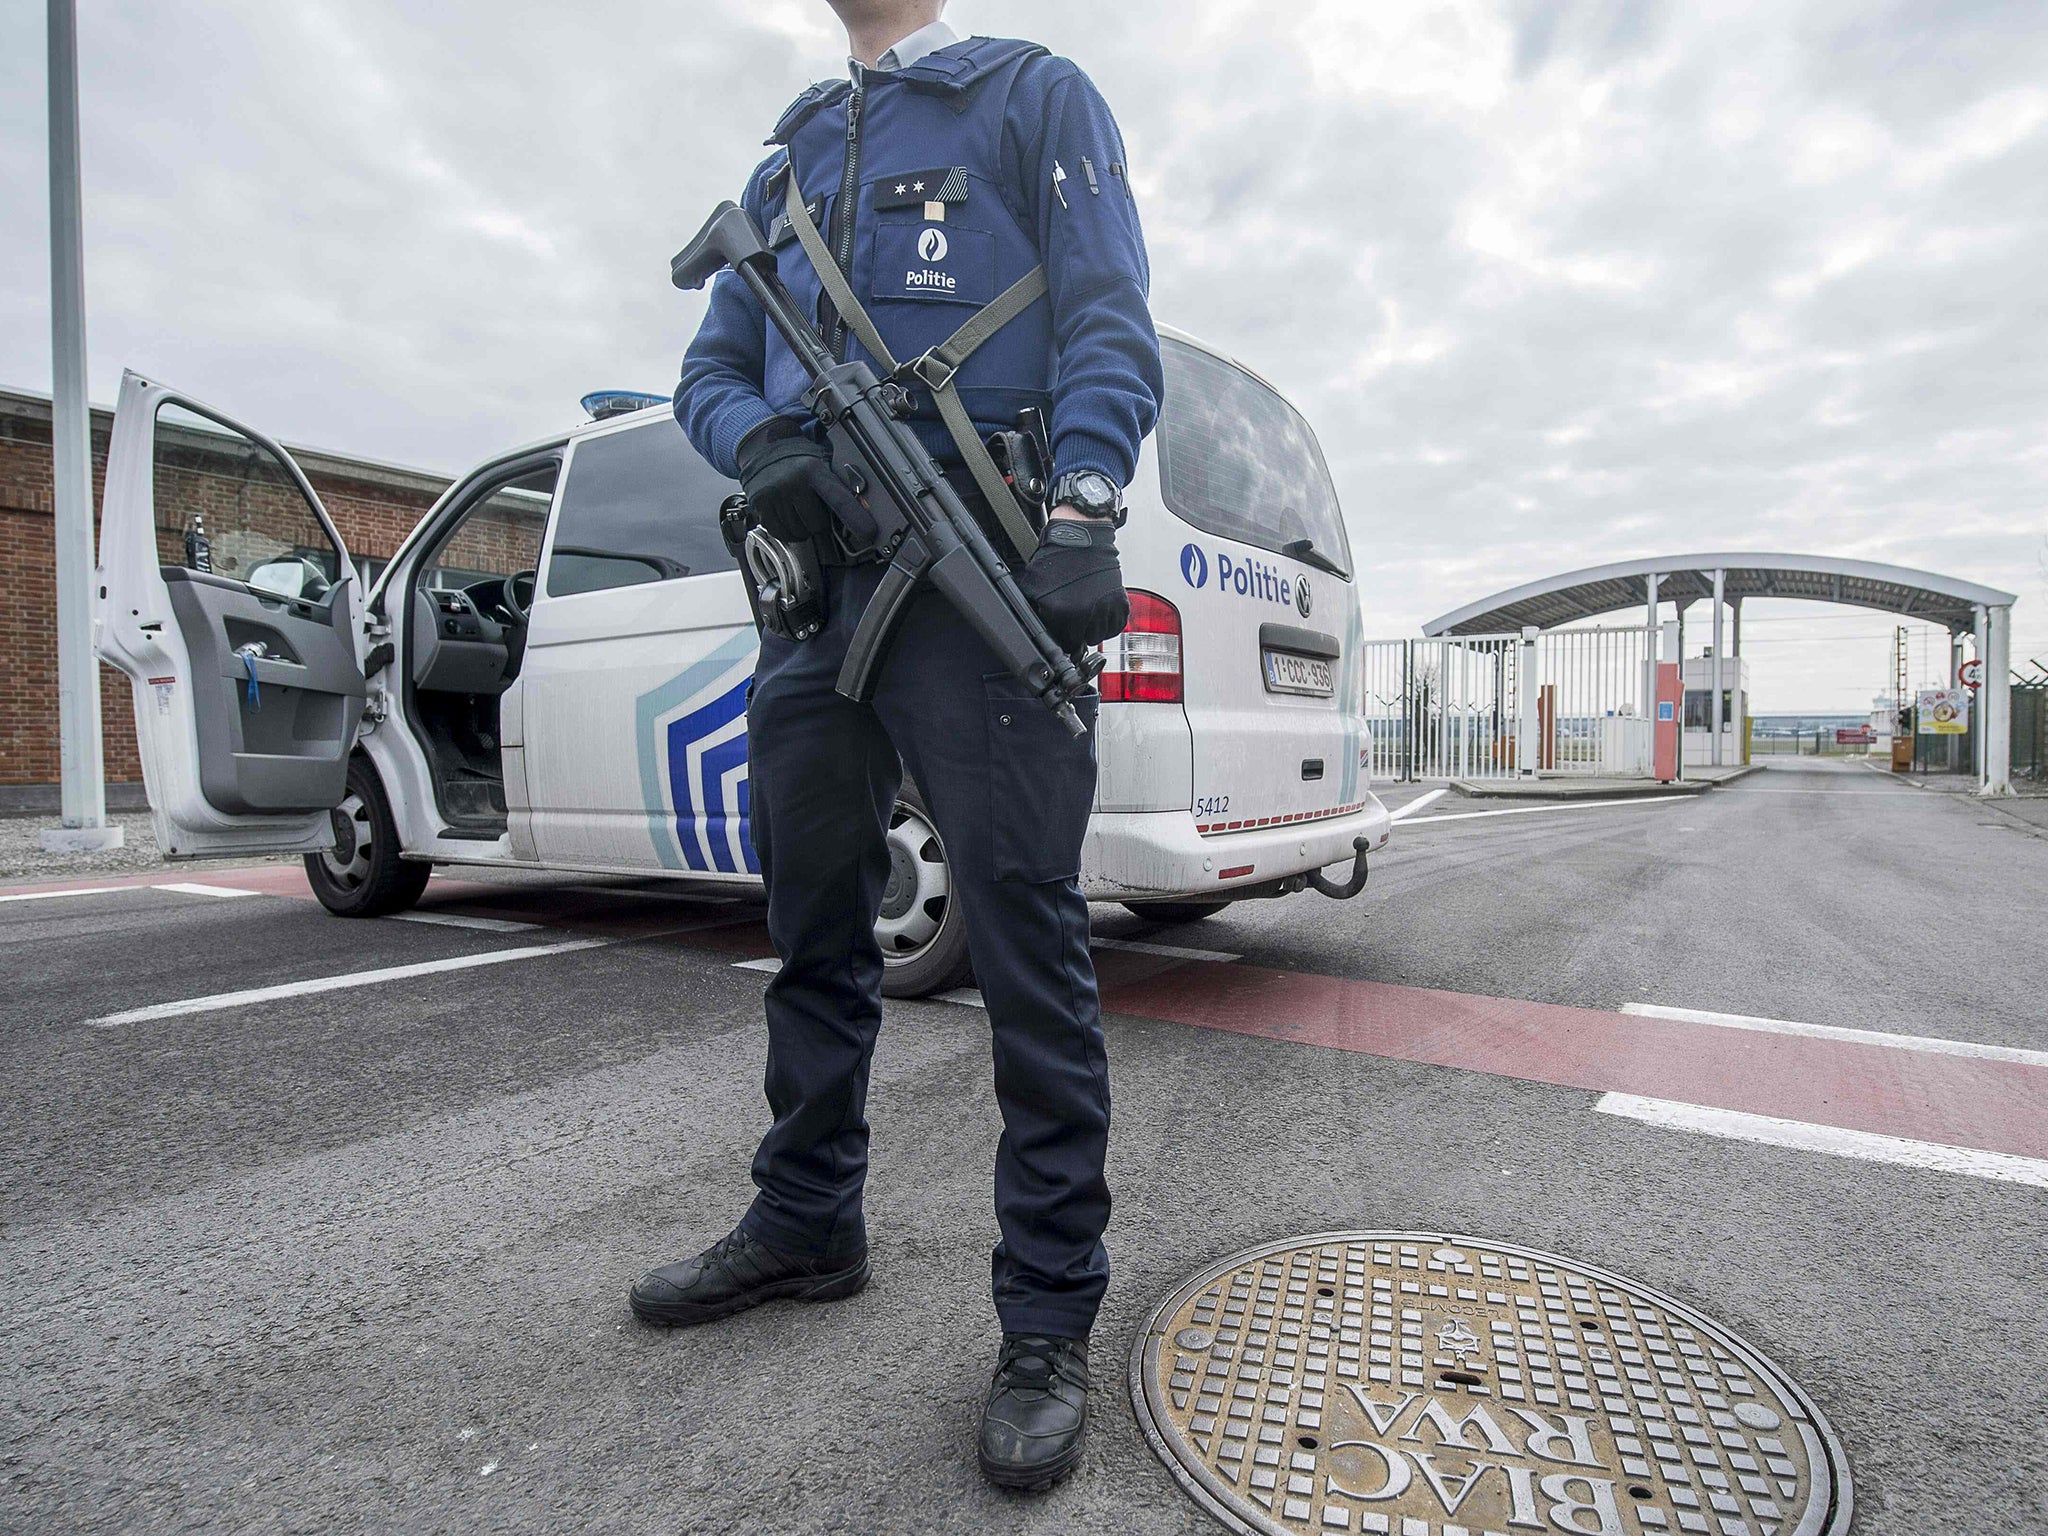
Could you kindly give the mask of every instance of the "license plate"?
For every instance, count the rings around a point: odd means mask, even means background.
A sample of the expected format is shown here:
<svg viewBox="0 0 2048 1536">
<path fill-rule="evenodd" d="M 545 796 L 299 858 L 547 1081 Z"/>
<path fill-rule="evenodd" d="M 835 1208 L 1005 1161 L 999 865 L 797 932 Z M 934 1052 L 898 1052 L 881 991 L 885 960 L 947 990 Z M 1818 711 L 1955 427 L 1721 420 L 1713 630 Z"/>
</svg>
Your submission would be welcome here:
<svg viewBox="0 0 2048 1536">
<path fill-rule="evenodd" d="M 1266 690 L 1273 692 L 1328 697 L 1334 693 L 1332 666 L 1329 660 L 1269 649 L 1263 652 Z"/>
</svg>

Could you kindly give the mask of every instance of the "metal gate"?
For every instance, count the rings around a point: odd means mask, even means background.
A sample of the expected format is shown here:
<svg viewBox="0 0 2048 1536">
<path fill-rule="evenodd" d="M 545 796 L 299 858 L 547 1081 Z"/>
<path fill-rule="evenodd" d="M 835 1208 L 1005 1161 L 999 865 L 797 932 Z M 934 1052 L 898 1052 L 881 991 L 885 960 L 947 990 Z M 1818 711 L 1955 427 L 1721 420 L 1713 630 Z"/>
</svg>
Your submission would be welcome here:
<svg viewBox="0 0 2048 1536">
<path fill-rule="evenodd" d="M 1512 776 L 1519 729 L 1520 671 L 1523 645 L 1519 636 L 1468 636 L 1366 642 L 1365 709 L 1372 740 L 1372 771 L 1374 779 L 1501 778 Z"/>
<path fill-rule="evenodd" d="M 1551 630 L 1536 636 L 1537 769 L 1546 773 L 1648 778 L 1653 770 L 1654 729 L 1642 704 L 1647 682 L 1644 663 L 1646 636 L 1642 627 Z"/>
<path fill-rule="evenodd" d="M 1463 636 L 1365 642 L 1363 710 L 1371 733 L 1373 777 L 1380 780 L 1497 779 L 1517 776 L 1525 753 L 1535 773 L 1646 777 L 1652 770 L 1653 727 L 1643 707 L 1647 683 L 1644 632 L 1638 628 L 1590 628 L 1506 635 Z"/>
</svg>

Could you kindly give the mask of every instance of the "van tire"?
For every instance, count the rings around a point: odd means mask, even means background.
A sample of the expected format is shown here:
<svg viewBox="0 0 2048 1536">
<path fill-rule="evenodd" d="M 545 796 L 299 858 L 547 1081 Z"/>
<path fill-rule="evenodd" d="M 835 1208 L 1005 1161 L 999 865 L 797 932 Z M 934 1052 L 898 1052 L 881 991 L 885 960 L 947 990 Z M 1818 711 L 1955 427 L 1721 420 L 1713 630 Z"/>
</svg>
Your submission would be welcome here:
<svg viewBox="0 0 2048 1536">
<path fill-rule="evenodd" d="M 884 967 L 881 989 L 885 997 L 919 998 L 965 985 L 972 977 L 964 911 L 956 893 L 944 847 L 919 789 L 906 778 L 891 812 L 888 835 L 891 869 L 876 932 L 883 949 Z"/>
<path fill-rule="evenodd" d="M 412 908 L 425 891 L 433 869 L 429 862 L 403 860 L 394 817 L 377 773 L 367 759 L 357 754 L 349 760 L 344 802 L 334 810 L 336 849 L 303 856 L 308 881 L 320 902 L 332 915 L 355 918 L 381 917 Z"/>
<path fill-rule="evenodd" d="M 1191 923 L 1214 915 L 1232 904 L 1229 900 L 1214 902 L 1178 901 L 1132 902 L 1123 903 L 1127 910 L 1139 917 L 1152 922 L 1169 925 Z"/>
</svg>

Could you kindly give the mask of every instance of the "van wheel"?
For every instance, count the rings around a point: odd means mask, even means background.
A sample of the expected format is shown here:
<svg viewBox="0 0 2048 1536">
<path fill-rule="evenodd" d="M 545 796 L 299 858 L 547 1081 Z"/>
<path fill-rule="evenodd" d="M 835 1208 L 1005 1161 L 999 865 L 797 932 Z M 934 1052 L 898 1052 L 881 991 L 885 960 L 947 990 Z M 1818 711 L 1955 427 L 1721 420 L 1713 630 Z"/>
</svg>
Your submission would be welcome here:
<svg viewBox="0 0 2048 1536">
<path fill-rule="evenodd" d="M 1122 903 L 1129 912 L 1148 921 L 1164 924 L 1183 924 L 1202 920 L 1223 910 L 1233 902 L 1226 900 L 1217 902 L 1176 901 L 1132 902 Z"/>
<path fill-rule="evenodd" d="M 875 930 L 884 957 L 883 994 L 893 997 L 918 997 L 964 985 L 972 974 L 964 913 L 956 897 L 943 844 L 917 787 L 906 779 L 892 811 L 887 835 L 890 869 Z"/>
<path fill-rule="evenodd" d="M 399 839 L 390 806 L 375 770 L 366 759 L 356 755 L 349 763 L 344 801 L 331 812 L 336 845 L 330 850 L 303 856 L 310 886 L 324 907 L 335 916 L 378 917 L 409 909 L 420 899 L 431 875 L 431 863 L 401 859 Z"/>
</svg>

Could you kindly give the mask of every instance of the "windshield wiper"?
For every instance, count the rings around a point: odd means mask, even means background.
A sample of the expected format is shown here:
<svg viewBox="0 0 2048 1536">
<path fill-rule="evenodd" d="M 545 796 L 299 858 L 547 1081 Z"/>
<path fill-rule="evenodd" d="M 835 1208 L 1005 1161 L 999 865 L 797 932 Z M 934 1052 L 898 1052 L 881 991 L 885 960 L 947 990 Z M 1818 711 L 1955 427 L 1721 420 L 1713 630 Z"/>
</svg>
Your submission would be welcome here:
<svg viewBox="0 0 2048 1536">
<path fill-rule="evenodd" d="M 1340 577 L 1348 578 L 1350 573 L 1328 556 L 1316 549 L 1312 539 L 1305 537 L 1288 542 L 1281 547 L 1281 553 Z"/>
</svg>

